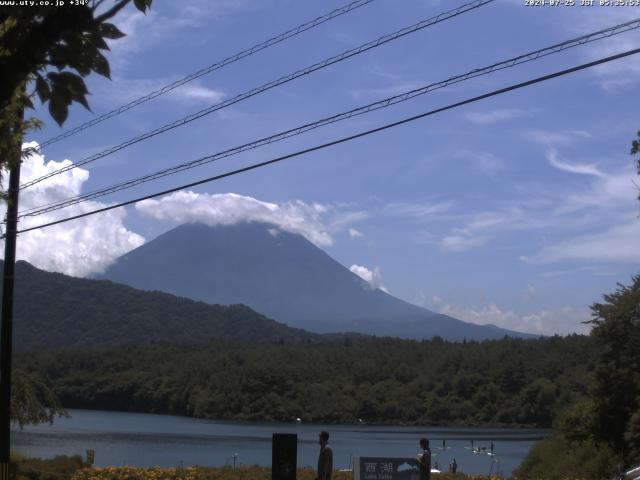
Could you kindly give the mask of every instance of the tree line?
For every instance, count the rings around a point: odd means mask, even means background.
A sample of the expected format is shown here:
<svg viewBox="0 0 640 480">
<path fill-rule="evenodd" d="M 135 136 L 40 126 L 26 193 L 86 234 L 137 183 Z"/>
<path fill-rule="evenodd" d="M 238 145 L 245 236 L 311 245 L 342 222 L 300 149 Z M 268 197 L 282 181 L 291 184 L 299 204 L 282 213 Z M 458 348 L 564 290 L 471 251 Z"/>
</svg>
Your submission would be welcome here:
<svg viewBox="0 0 640 480">
<path fill-rule="evenodd" d="M 612 478 L 631 466 L 640 464 L 640 275 L 636 275 L 629 286 L 619 285 L 615 293 L 604 295 L 602 303 L 592 304 L 591 351 L 594 355 L 593 366 L 588 378 L 588 391 L 556 416 L 553 423 L 553 435 L 533 448 L 515 475 L 522 478 L 545 478 L 550 479 L 575 478 Z"/>
<path fill-rule="evenodd" d="M 588 336 L 572 336 L 535 339 L 506 339 L 492 341 L 451 343 L 436 337 L 428 342 L 383 338 L 345 338 L 342 343 L 312 344 L 255 344 L 218 341 L 197 345 L 159 343 L 92 348 L 79 348 L 50 352 L 25 352 L 15 361 L 25 372 L 48 379 L 54 392 L 66 408 L 87 408 L 184 415 L 202 418 L 265 421 L 291 421 L 298 416 L 305 421 L 336 423 L 354 422 L 433 425 L 474 425 L 550 427 L 554 418 L 569 405 L 585 396 L 589 388 L 588 375 L 593 369 L 593 343 Z"/>
</svg>

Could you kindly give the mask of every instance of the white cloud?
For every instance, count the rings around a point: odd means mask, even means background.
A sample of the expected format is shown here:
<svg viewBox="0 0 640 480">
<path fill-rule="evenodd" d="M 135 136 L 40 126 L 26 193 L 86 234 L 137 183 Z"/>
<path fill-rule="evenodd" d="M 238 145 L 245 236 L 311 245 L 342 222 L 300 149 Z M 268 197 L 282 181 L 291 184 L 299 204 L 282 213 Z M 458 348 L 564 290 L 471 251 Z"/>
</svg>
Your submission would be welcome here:
<svg viewBox="0 0 640 480">
<path fill-rule="evenodd" d="M 112 82 L 101 82 L 92 87 L 92 92 L 96 100 L 109 106 L 118 105 L 129 102 L 158 90 L 180 78 L 181 77 L 127 79 L 114 75 Z M 188 83 L 160 96 L 159 100 L 183 104 L 199 104 L 204 101 L 214 104 L 219 102 L 225 98 L 225 93 L 219 90 L 206 87 L 196 80 Z"/>
<path fill-rule="evenodd" d="M 205 100 L 215 104 L 220 101 L 226 96 L 223 92 L 205 87 L 193 82 L 180 87 L 171 93 L 179 99 Z"/>
<path fill-rule="evenodd" d="M 113 22 L 126 36 L 120 39 L 108 41 L 110 49 L 109 60 L 112 66 L 112 71 L 120 70 L 128 64 L 135 61 L 143 53 L 147 53 L 151 50 L 161 48 L 164 43 L 177 39 L 183 46 L 185 42 L 207 42 L 207 32 L 206 28 L 228 13 L 239 9 L 254 8 L 259 8 L 260 3 L 253 0 L 191 0 L 187 2 L 157 2 L 144 14 L 131 6 L 123 10 L 115 17 Z M 222 59 L 222 57 L 204 59 L 201 67 Z M 106 1 L 103 8 L 110 8 Z"/>
<path fill-rule="evenodd" d="M 437 215 L 450 211 L 453 206 L 452 202 L 419 203 L 408 203 L 396 202 L 385 205 L 381 213 L 394 216 L 411 218 L 417 220 L 424 220 Z"/>
<path fill-rule="evenodd" d="M 463 235 L 453 235 L 445 236 L 441 241 L 441 247 L 447 251 L 458 252 L 464 251 L 483 244 L 489 239 L 485 236 L 477 236 L 470 234 L 465 234 Z"/>
<path fill-rule="evenodd" d="M 527 286 L 523 295 L 523 301 L 528 302 L 532 301 L 535 297 L 536 293 L 535 287 L 531 284 L 527 284 Z"/>
<path fill-rule="evenodd" d="M 494 303 L 479 307 L 460 307 L 447 304 L 440 308 L 439 312 L 468 322 L 481 325 L 491 324 L 504 328 L 521 332 L 546 335 L 555 334 L 587 333 L 589 327 L 580 323 L 591 318 L 587 311 L 577 310 L 569 306 L 554 310 L 544 310 L 537 312 L 525 314 L 503 309 Z"/>
<path fill-rule="evenodd" d="M 580 261 L 618 262 L 640 264 L 640 220 L 633 218 L 627 223 L 611 227 L 601 232 L 574 237 L 543 249 L 539 255 L 532 260 L 535 262 L 554 262 L 567 260 Z"/>
<path fill-rule="evenodd" d="M 355 274 L 362 278 L 373 289 L 379 289 L 385 292 L 389 291 L 383 286 L 382 281 L 382 277 L 381 272 L 379 267 L 377 266 L 372 269 L 370 269 L 364 266 L 354 264 L 350 266 L 350 271 Z"/>
<path fill-rule="evenodd" d="M 537 143 L 547 146 L 565 146 L 572 145 L 578 142 L 583 141 L 591 137 L 589 132 L 581 130 L 550 131 L 537 129 L 535 130 L 527 130 L 525 136 L 536 143 Z"/>
<path fill-rule="evenodd" d="M 462 251 L 483 245 L 489 240 L 500 236 L 505 232 L 541 230 L 553 232 L 553 236 L 567 239 L 551 246 L 546 243 L 544 250 L 538 253 L 516 253 L 526 263 L 548 262 L 571 259 L 603 262 L 608 260 L 614 262 L 635 261 L 640 253 L 637 245 L 637 191 L 637 174 L 626 157 L 618 159 L 603 159 L 597 162 L 576 162 L 562 159 L 555 149 L 551 148 L 546 158 L 549 165 L 558 170 L 580 176 L 567 187 L 566 183 L 557 188 L 537 184 L 518 186 L 521 198 L 510 198 L 508 204 L 493 210 L 465 213 L 458 216 L 460 223 L 450 228 L 449 232 L 437 236 L 431 233 L 421 235 L 422 243 L 440 244 L 443 249 L 450 251 Z M 618 165 L 616 170 L 610 171 L 612 165 Z M 601 164 L 609 166 L 609 170 L 600 167 Z M 575 133 L 576 137 L 583 137 L 582 133 Z"/>
<path fill-rule="evenodd" d="M 202 223 L 208 225 L 231 225 L 243 222 L 260 222 L 272 224 L 285 231 L 300 234 L 316 245 L 323 247 L 333 245 L 332 234 L 345 228 L 351 223 L 364 217 L 363 212 L 339 212 L 332 205 L 310 204 L 298 200 L 278 204 L 261 201 L 251 197 L 232 193 L 220 194 L 211 194 L 182 191 L 157 199 L 146 200 L 137 204 L 136 209 L 144 216 L 161 220 L 168 220 L 180 223 Z"/>
<path fill-rule="evenodd" d="M 603 89 L 610 92 L 618 92 L 637 84 L 640 74 L 640 60 L 635 55 L 595 67 L 589 71 L 598 78 L 597 83 Z M 571 28 L 577 29 L 581 34 L 595 31 L 633 20 L 637 18 L 637 9 L 631 8 L 585 8 L 580 10 L 583 16 L 577 22 L 575 18 L 570 18 Z M 585 55 L 590 60 L 601 58 L 636 48 L 640 38 L 640 34 L 636 29 L 613 37 L 613 41 L 603 41 L 592 44 L 591 48 L 585 50 Z"/>
<path fill-rule="evenodd" d="M 90 216 L 42 229 L 24 233 L 19 235 L 17 246 L 17 258 L 31 263 L 39 268 L 79 276 L 100 272 L 119 256 L 143 244 L 144 237 L 126 229 L 123 223 L 126 211 L 121 208 L 96 215 Z M 22 191 L 20 195 L 20 211 L 79 195 L 83 183 L 89 178 L 89 171 L 77 168 L 52 177 Z M 19 229 L 26 228 L 87 212 L 107 205 L 102 203 L 92 201 L 75 205 L 56 212 L 20 219 Z M 21 179 L 23 183 L 59 169 L 70 164 L 70 160 L 45 162 L 43 155 L 35 154 L 23 161 Z M 37 148 L 36 141 L 23 145 L 27 147 Z M 3 217 L 6 208 L 3 204 L 0 213 Z"/>
<path fill-rule="evenodd" d="M 500 158 L 491 152 L 470 150 L 461 148 L 462 149 L 454 149 L 447 153 L 450 157 L 456 160 L 463 160 L 472 168 L 478 169 L 486 174 L 492 175 L 504 170 L 507 168 L 507 164 Z"/>
<path fill-rule="evenodd" d="M 350 237 L 353 238 L 358 238 L 363 236 L 362 232 L 354 228 L 349 228 L 348 232 Z"/>
<path fill-rule="evenodd" d="M 371 99 L 376 100 L 398 95 L 423 87 L 425 84 L 411 83 L 399 83 L 386 87 L 351 90 L 350 94 L 354 99 L 359 100 Z"/>
<path fill-rule="evenodd" d="M 561 161 L 558 158 L 557 152 L 553 149 L 547 154 L 547 157 L 550 165 L 557 169 L 571 173 L 601 177 L 607 176 L 594 165 L 590 164 L 573 164 Z"/>
<path fill-rule="evenodd" d="M 472 112 L 465 114 L 465 118 L 473 123 L 481 125 L 486 125 L 521 117 L 528 115 L 528 112 L 518 109 L 497 109 L 481 112 Z"/>
<path fill-rule="evenodd" d="M 605 173 L 600 177 L 596 178 L 584 189 L 566 194 L 559 209 L 559 213 L 573 213 L 580 210 L 585 211 L 585 217 L 596 221 L 599 219 L 593 214 L 598 211 L 603 212 L 611 221 L 611 217 L 627 216 L 636 212 L 637 198 L 637 187 L 635 183 L 637 176 L 630 165 L 622 171 L 614 173 Z"/>
</svg>

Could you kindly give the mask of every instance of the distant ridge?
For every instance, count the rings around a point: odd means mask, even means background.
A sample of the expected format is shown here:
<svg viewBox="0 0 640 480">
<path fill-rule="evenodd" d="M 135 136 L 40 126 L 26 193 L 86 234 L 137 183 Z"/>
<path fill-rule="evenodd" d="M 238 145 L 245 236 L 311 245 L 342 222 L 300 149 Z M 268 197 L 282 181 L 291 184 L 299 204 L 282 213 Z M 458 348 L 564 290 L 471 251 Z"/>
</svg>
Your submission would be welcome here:
<svg viewBox="0 0 640 480">
<path fill-rule="evenodd" d="M 119 258 L 101 277 L 145 290 L 158 290 L 214 304 L 244 304 L 268 316 L 291 326 L 319 333 L 351 331 L 382 336 L 386 335 L 418 339 L 440 336 L 447 340 L 496 339 L 504 336 L 529 337 L 534 336 L 487 325 L 470 324 L 408 303 L 374 288 L 300 235 L 281 230 L 273 225 L 255 222 L 212 227 L 200 224 L 181 225 Z"/>
<path fill-rule="evenodd" d="M 161 292 L 146 292 L 111 282 L 70 277 L 62 274 L 42 271 L 23 261 L 16 263 L 16 282 L 14 316 L 14 344 L 17 349 L 56 349 L 66 347 L 146 343 L 151 342 L 200 343 L 213 339 L 267 343 L 280 342 L 292 343 L 338 341 L 339 337 L 333 339 L 286 326 L 270 319 L 242 305 L 224 306 L 207 304 Z"/>
</svg>

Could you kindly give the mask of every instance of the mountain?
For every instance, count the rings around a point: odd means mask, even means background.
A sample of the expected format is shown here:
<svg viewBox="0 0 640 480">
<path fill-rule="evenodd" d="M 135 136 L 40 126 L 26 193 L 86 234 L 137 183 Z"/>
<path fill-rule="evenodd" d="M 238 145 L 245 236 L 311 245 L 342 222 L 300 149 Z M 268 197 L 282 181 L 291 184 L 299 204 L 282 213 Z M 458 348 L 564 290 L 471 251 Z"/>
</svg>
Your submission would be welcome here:
<svg viewBox="0 0 640 480">
<path fill-rule="evenodd" d="M 75 278 L 60 274 L 42 271 L 23 261 L 16 263 L 14 315 L 14 344 L 17 349 L 52 349 L 74 346 L 129 344 L 156 342 L 200 343 L 213 339 L 259 342 L 275 342 L 300 343 L 310 341 L 315 343 L 330 340 L 325 337 L 289 327 L 267 318 L 243 305 L 224 306 L 207 304 L 161 292 L 146 292 L 107 281 Z"/>
<path fill-rule="evenodd" d="M 315 332 L 355 332 L 411 338 L 428 338 L 439 336 L 449 340 L 501 338 L 506 335 L 522 337 L 527 335 L 488 325 L 474 325 L 410 304 L 374 288 L 300 235 L 280 230 L 271 225 L 256 222 L 214 227 L 199 224 L 185 224 L 166 233 L 121 257 L 100 277 L 145 290 L 158 290 L 214 304 L 243 304 L 289 325 Z"/>
</svg>

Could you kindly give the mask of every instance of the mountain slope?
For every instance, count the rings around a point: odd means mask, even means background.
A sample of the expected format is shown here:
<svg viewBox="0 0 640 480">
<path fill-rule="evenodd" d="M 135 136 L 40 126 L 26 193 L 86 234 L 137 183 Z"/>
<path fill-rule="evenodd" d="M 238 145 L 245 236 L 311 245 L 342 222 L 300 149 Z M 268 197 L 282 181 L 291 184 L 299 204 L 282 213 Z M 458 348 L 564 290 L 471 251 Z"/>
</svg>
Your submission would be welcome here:
<svg viewBox="0 0 640 480">
<path fill-rule="evenodd" d="M 525 335 L 491 326 L 474 325 L 409 304 L 369 285 L 300 235 L 280 231 L 269 225 L 257 223 L 242 223 L 237 225 L 212 227 L 199 224 L 185 224 L 170 231 L 123 256 L 107 270 L 102 277 L 145 290 L 159 290 L 211 303 L 230 304 L 241 303 L 289 325 L 316 332 L 352 331 L 370 334 L 429 339 L 437 334 L 449 340 L 499 338 L 505 335 L 520 336 Z"/>
<path fill-rule="evenodd" d="M 24 261 L 16 263 L 16 277 L 14 315 L 14 344 L 18 349 L 39 348 L 52 349 L 72 346 L 130 344 L 157 341 L 192 343 L 204 342 L 210 339 L 221 339 L 238 341 L 299 343 L 310 340 L 316 342 L 324 341 L 320 336 L 278 323 L 242 305 L 224 306 L 207 304 L 159 292 L 146 292 L 107 281 L 83 279 L 42 271 Z"/>
</svg>

